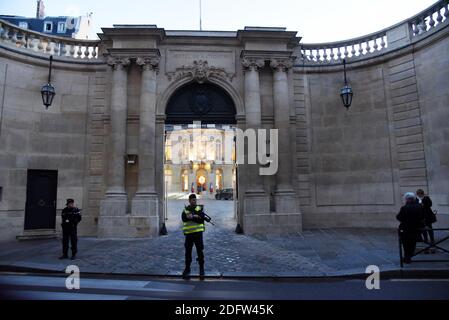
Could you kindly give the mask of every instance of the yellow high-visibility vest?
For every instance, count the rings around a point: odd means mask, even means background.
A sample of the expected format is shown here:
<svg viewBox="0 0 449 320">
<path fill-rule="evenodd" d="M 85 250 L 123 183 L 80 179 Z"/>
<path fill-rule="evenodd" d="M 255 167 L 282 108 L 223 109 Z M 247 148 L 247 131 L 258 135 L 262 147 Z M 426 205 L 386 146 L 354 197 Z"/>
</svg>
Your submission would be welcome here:
<svg viewBox="0 0 449 320">
<path fill-rule="evenodd" d="M 199 223 L 192 221 L 186 221 L 188 222 L 183 222 L 183 229 L 182 229 L 185 235 L 188 234 L 199 232 L 203 232 L 205 231 L 205 227 L 204 223 Z M 201 207 L 200 206 L 196 206 L 194 210 L 196 211 L 194 212 L 199 212 L 201 211 Z M 189 214 L 191 212 L 185 208 L 184 211 L 185 214 Z"/>
</svg>

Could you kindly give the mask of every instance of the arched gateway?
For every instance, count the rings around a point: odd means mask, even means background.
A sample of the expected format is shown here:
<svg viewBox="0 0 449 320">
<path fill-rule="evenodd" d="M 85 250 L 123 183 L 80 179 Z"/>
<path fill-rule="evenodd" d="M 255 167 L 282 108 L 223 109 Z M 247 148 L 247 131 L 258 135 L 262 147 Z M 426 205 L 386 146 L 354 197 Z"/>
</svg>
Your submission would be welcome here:
<svg viewBox="0 0 449 320">
<path fill-rule="evenodd" d="M 185 46 L 157 48 L 158 39 L 165 36 L 162 29 L 141 29 L 146 38 L 155 40 L 153 48 L 133 48 L 133 43 L 126 43 L 120 31 L 121 26 L 104 30 L 104 37 L 121 46 L 108 48 L 108 63 L 111 67 L 111 104 L 110 137 L 106 197 L 101 201 L 98 228 L 98 236 L 125 236 L 134 237 L 158 235 L 164 221 L 164 210 L 165 184 L 164 178 L 165 126 L 184 124 L 200 121 L 204 124 L 232 125 L 239 129 L 257 132 L 262 128 L 278 130 L 278 151 L 279 165 L 277 170 L 272 176 L 260 176 L 258 164 L 239 164 L 236 180 L 238 187 L 238 224 L 246 234 L 296 232 L 301 231 L 302 219 L 299 208 L 298 193 L 293 182 L 295 155 L 292 151 L 295 143 L 291 114 L 293 110 L 289 79 L 293 64 L 292 43 L 297 42 L 296 33 L 278 29 L 246 29 L 238 32 L 245 50 L 237 49 L 204 47 L 195 49 Z M 137 163 L 134 170 L 137 174 L 135 193 L 124 187 L 124 181 L 133 180 L 126 172 L 123 157 L 127 152 L 129 141 L 134 141 Z M 214 188 L 212 181 L 221 186 L 227 170 L 212 170 L 208 169 L 194 180 L 199 189 Z M 138 100 L 138 127 L 134 126 L 134 132 L 138 132 L 138 139 L 129 136 L 130 126 L 127 104 Z M 186 190 L 186 175 L 180 171 L 179 176 L 170 180 L 179 182 Z M 271 40 L 253 50 L 252 42 L 259 40 L 261 36 Z M 217 149 L 224 144 L 219 138 L 214 144 Z M 140 93 L 139 99 L 129 98 Z M 262 96 L 262 88 L 269 90 Z M 132 93 L 127 92 L 129 88 L 134 88 Z M 258 141 L 251 141 L 252 146 Z M 124 32 L 129 28 L 123 27 Z M 231 174 L 236 171 L 233 167 Z"/>
<path fill-rule="evenodd" d="M 165 112 L 164 167 L 164 188 L 165 202 L 164 209 L 166 218 L 172 202 L 169 198 L 187 192 L 195 192 L 205 197 L 209 203 L 210 210 L 215 211 L 213 206 L 227 207 L 226 216 L 238 217 L 238 190 L 237 169 L 235 161 L 235 145 L 234 141 L 236 120 L 236 108 L 232 97 L 219 85 L 209 82 L 192 81 L 179 87 L 168 100 Z M 234 205 L 215 202 L 210 203 L 210 198 L 214 199 L 223 190 L 232 195 L 225 198 L 235 200 Z"/>
</svg>

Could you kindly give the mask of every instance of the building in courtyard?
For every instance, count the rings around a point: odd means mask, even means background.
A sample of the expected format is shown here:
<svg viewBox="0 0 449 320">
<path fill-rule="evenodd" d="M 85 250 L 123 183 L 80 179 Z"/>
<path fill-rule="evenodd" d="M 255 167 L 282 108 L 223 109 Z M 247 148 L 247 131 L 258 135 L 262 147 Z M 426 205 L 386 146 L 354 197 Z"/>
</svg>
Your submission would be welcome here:
<svg viewBox="0 0 449 320">
<path fill-rule="evenodd" d="M 83 212 L 79 235 L 106 237 L 157 237 L 164 221 L 166 191 L 177 192 L 192 188 L 235 188 L 236 221 L 246 234 L 300 232 L 304 229 L 347 227 L 392 228 L 397 226 L 396 216 L 405 192 L 420 188 L 431 195 L 438 217 L 437 227 L 449 227 L 449 8 L 447 2 L 440 1 L 414 17 L 369 35 L 348 40 L 317 44 L 303 43 L 299 33 L 282 28 L 248 27 L 235 31 L 194 31 L 168 30 L 152 25 L 117 25 L 102 29 L 98 40 L 73 40 L 30 31 L 5 20 L 0 19 L 0 239 L 53 236 L 59 232 L 60 214 L 67 198 L 74 198 Z M 245 129 L 278 129 L 278 168 L 274 175 L 260 175 L 260 164 L 223 163 L 220 145 L 228 127 Z M 175 146 L 166 144 L 167 133 L 177 131 L 194 132 L 193 121 L 199 121 L 211 130 L 199 142 L 200 152 L 192 156 L 189 141 L 179 140 L 176 149 L 182 163 L 172 164 Z M 50 54 L 53 58 L 51 82 L 57 92 L 48 110 L 42 104 L 41 89 L 48 80 Z M 350 108 L 342 106 L 340 91 L 344 84 L 343 58 L 346 62 L 347 80 L 354 93 Z"/>
<path fill-rule="evenodd" d="M 165 152 L 164 164 L 165 176 L 165 184 L 167 193 L 183 193 L 216 194 L 216 192 L 224 189 L 235 188 L 236 176 L 235 153 L 233 146 L 228 159 L 225 156 L 226 152 L 225 148 L 227 139 L 233 142 L 234 132 L 230 126 L 226 126 L 222 127 L 211 124 L 204 128 L 194 128 L 194 124 L 186 125 L 174 125 L 166 127 Z M 225 137 L 230 135 L 230 139 Z"/>
</svg>

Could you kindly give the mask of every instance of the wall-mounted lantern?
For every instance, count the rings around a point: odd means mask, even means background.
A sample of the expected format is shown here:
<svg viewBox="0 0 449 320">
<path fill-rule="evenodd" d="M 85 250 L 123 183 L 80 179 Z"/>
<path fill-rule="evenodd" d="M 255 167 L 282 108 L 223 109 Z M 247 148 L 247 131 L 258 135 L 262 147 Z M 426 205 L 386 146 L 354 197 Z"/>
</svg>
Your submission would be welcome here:
<svg viewBox="0 0 449 320">
<path fill-rule="evenodd" d="M 349 108 L 352 102 L 353 94 L 353 92 L 351 86 L 349 86 L 347 82 L 346 71 L 346 61 L 347 60 L 343 59 L 344 73 L 344 86 L 341 90 L 340 94 L 343 104 L 346 108 Z"/>
<path fill-rule="evenodd" d="M 128 154 L 126 157 L 127 163 L 128 165 L 132 165 L 136 164 L 137 160 L 137 155 L 135 154 Z"/>
<path fill-rule="evenodd" d="M 55 90 L 53 86 L 51 84 L 51 79 L 52 63 L 53 57 L 51 54 L 50 59 L 49 74 L 48 79 L 48 83 L 43 86 L 41 90 L 41 93 L 44 106 L 45 104 L 45 106 L 47 110 L 49 106 L 51 106 L 53 99 L 55 95 Z"/>
</svg>

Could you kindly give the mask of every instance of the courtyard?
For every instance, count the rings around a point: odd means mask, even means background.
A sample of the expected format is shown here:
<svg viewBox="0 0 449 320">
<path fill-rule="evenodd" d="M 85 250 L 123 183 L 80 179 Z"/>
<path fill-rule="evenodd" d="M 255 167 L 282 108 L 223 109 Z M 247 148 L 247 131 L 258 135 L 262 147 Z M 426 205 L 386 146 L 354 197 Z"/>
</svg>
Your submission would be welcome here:
<svg viewBox="0 0 449 320">
<path fill-rule="evenodd" d="M 248 235 L 235 233 L 234 202 L 230 201 L 211 199 L 211 196 L 200 196 L 199 203 L 205 205 L 205 210 L 212 218 L 215 226 L 207 224 L 204 236 L 206 263 L 206 276 L 219 277 L 317 277 L 364 274 L 367 266 L 372 265 L 378 266 L 381 272 L 396 271 L 400 270 L 398 254 L 398 243 L 395 229 L 369 229 L 365 228 L 317 229 L 305 230 L 301 233 L 289 233 L 278 235 Z M 64 271 L 67 265 L 74 264 L 78 266 L 81 272 L 109 274 L 132 274 L 162 276 L 180 276 L 184 265 L 184 237 L 181 230 L 180 214 L 187 201 L 182 194 L 177 197 L 173 195 L 167 204 L 168 212 L 166 223 L 168 234 L 148 239 L 102 239 L 91 237 L 79 237 L 79 251 L 76 261 L 58 260 L 61 250 L 60 239 L 7 242 L 0 244 L 0 264 L 3 269 L 10 270 L 25 268 L 31 270 Z M 449 270 L 449 263 L 412 263 L 403 270 Z M 446 258 L 441 252 L 434 255 L 421 255 L 426 259 Z M 198 274 L 198 266 L 193 262 L 192 275 Z"/>
</svg>

